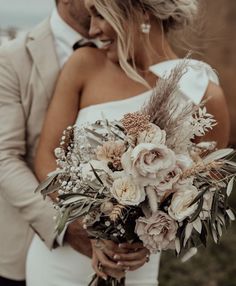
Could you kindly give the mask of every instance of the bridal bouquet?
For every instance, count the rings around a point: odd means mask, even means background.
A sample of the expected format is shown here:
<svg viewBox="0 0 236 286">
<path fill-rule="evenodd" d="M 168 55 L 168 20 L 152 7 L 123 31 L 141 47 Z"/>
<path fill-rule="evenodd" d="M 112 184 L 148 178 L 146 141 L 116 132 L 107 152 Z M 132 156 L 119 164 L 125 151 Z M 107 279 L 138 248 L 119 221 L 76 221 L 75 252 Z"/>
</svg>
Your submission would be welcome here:
<svg viewBox="0 0 236 286">
<path fill-rule="evenodd" d="M 216 123 L 212 115 L 208 114 L 204 106 L 195 106 L 191 103 L 181 105 L 176 100 L 176 95 L 179 91 L 178 84 L 186 66 L 182 65 L 173 70 L 169 78 L 160 79 L 148 103 L 139 112 L 127 113 L 120 121 L 110 121 L 105 118 L 82 126 L 69 127 L 64 131 L 60 146 L 55 151 L 58 169 L 51 173 L 46 181 L 38 187 L 43 196 L 56 191 L 58 195 L 56 206 L 59 211 L 58 224 L 58 232 L 62 231 L 66 223 L 82 217 L 84 226 L 91 237 L 101 239 L 108 239 L 118 243 L 123 242 L 142 241 L 145 247 L 152 253 L 168 249 L 174 249 L 178 256 L 201 244 L 205 245 L 210 235 L 217 244 L 224 230 L 235 217 L 228 204 L 228 199 L 233 187 L 234 177 L 236 173 L 236 164 L 229 159 L 234 150 L 230 149 L 215 150 L 216 142 L 208 142 L 194 143 L 194 139 L 203 135 L 211 129 Z"/>
</svg>

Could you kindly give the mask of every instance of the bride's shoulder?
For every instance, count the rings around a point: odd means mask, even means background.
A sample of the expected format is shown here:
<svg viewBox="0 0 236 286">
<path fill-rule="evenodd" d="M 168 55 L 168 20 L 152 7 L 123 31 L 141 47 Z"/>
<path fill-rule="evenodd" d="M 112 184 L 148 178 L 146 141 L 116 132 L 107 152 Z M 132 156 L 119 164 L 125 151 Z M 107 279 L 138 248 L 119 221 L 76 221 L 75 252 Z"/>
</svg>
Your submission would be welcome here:
<svg viewBox="0 0 236 286">
<path fill-rule="evenodd" d="M 89 72 L 94 71 L 99 67 L 100 70 L 106 61 L 106 56 L 103 51 L 100 50 L 96 48 L 90 47 L 84 47 L 79 49 L 74 52 L 66 63 L 67 64 L 64 65 L 69 66 L 79 72 L 81 71 L 86 72 L 86 70 L 91 71 Z"/>
</svg>

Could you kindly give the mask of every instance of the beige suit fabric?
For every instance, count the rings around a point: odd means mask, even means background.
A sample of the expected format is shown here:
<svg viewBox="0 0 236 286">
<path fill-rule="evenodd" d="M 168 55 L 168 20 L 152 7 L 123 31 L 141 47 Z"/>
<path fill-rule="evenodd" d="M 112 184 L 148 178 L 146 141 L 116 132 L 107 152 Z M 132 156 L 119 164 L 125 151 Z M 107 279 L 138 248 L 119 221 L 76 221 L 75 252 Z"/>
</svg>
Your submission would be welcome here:
<svg viewBox="0 0 236 286">
<path fill-rule="evenodd" d="M 55 211 L 49 201 L 44 201 L 39 193 L 35 195 L 34 191 L 38 183 L 31 169 L 43 121 L 54 87 L 59 70 L 59 65 L 55 50 L 53 37 L 48 19 L 23 38 L 15 40 L 0 48 L 0 275 L 12 279 L 20 280 L 25 278 L 25 263 L 27 251 L 34 232 L 38 233 L 41 238 L 50 249 L 53 245 L 55 238 L 55 222 L 53 218 Z"/>
</svg>

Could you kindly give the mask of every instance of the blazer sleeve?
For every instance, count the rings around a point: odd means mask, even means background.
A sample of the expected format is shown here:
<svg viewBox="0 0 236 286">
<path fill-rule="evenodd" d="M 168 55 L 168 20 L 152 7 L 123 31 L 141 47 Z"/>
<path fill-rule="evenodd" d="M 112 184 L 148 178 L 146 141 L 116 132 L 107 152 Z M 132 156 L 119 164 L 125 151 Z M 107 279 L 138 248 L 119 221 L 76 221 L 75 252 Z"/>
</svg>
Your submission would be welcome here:
<svg viewBox="0 0 236 286">
<path fill-rule="evenodd" d="M 20 90 L 20 82 L 18 76 L 5 52 L 2 48 L 0 51 L 0 137 L 0 195 L 13 207 L 19 210 L 20 215 L 41 238 L 49 248 L 53 247 L 56 235 L 55 228 L 55 222 L 54 217 L 57 213 L 49 200 L 43 200 L 41 194 L 35 194 L 34 191 L 39 183 L 25 160 L 27 144 L 26 139 L 26 119 L 21 101 Z"/>
</svg>

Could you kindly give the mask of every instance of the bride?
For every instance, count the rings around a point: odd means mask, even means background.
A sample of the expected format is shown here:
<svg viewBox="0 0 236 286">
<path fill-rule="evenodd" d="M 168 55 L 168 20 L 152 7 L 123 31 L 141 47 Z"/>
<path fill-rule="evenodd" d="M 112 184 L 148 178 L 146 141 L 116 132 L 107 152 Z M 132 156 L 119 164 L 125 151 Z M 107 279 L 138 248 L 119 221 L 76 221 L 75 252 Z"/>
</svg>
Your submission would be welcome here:
<svg viewBox="0 0 236 286">
<path fill-rule="evenodd" d="M 167 39 L 167 34 L 177 29 L 181 30 L 192 23 L 194 18 L 197 14 L 199 4 L 197 0 L 84 0 L 91 17 L 90 35 L 99 39 L 104 44 L 100 50 L 86 47 L 77 50 L 71 57 L 64 67 L 59 78 L 53 98 L 49 108 L 42 132 L 35 163 L 35 171 L 39 180 L 44 180 L 48 173 L 56 168 L 53 150 L 58 146 L 62 132 L 68 125 L 78 124 L 95 121 L 103 116 L 110 120 L 121 118 L 123 114 L 138 110 L 150 96 L 158 78 L 165 76 L 181 61 L 173 51 Z M 90 280 L 89 275 L 95 270 L 100 277 L 106 278 L 107 273 L 112 273 L 116 276 L 122 275 L 126 272 L 126 286 L 157 286 L 160 254 L 148 256 L 148 251 L 140 245 L 126 245 L 122 248 L 106 241 L 99 242 L 104 247 L 99 247 L 97 242 L 91 241 L 93 251 L 92 260 L 76 252 L 67 245 L 57 248 L 51 252 L 47 249 L 36 235 L 28 253 L 27 270 L 28 286 L 86 286 Z M 180 82 L 180 93 L 176 94 L 176 99 L 181 107 L 184 101 L 191 100 L 198 105 L 203 99 L 207 99 L 206 106 L 209 112 L 213 114 L 219 124 L 204 139 L 217 141 L 219 147 L 227 146 L 229 131 L 228 113 L 223 93 L 219 85 L 217 76 L 207 64 L 189 59 L 188 68 Z M 97 266 L 103 265 L 102 270 Z"/>
</svg>

